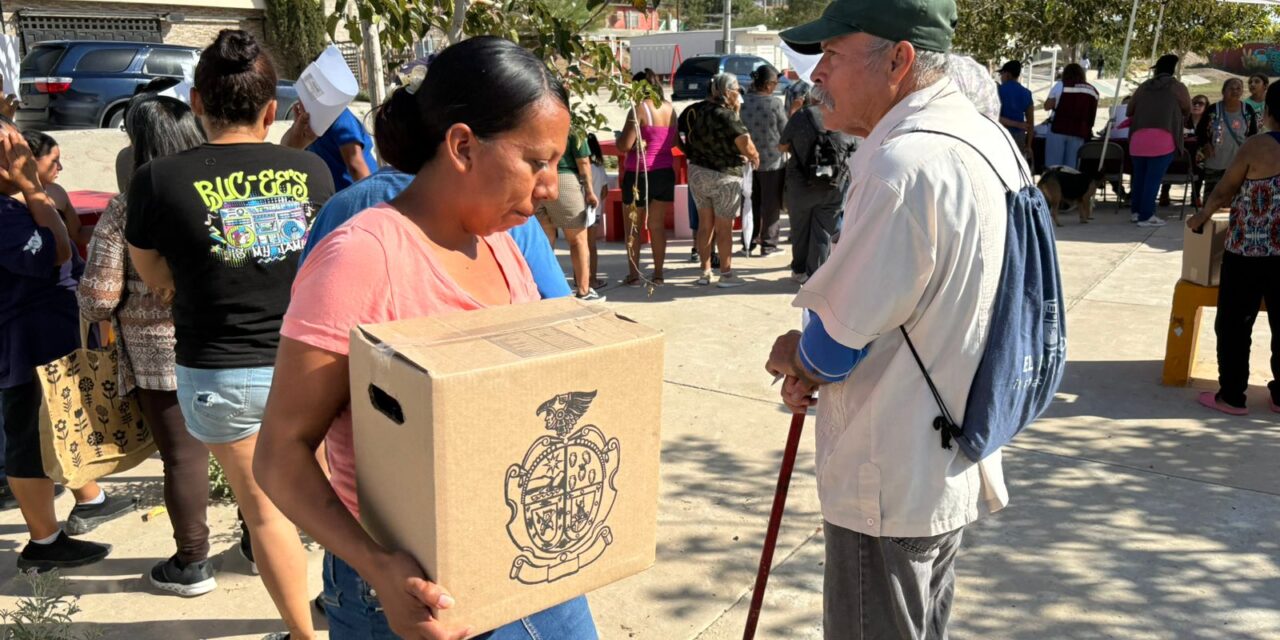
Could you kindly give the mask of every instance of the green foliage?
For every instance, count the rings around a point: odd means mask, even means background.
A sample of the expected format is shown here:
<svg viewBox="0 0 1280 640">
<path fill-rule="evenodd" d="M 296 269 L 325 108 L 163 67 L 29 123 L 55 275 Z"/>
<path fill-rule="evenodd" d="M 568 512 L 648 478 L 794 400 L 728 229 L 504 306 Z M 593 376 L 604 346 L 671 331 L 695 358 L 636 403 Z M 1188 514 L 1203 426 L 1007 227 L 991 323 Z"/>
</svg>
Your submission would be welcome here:
<svg viewBox="0 0 1280 640">
<path fill-rule="evenodd" d="M 338 0 L 335 13 L 328 20 L 330 34 L 344 24 L 353 41 L 360 42 L 360 20 L 373 20 L 381 26 L 380 39 L 384 51 L 406 50 L 434 28 L 448 34 L 456 10 L 464 6 L 463 32 L 468 35 L 496 35 L 518 42 L 547 63 L 561 78 L 570 93 L 574 130 L 578 132 L 603 129 L 607 123 L 606 117 L 597 109 L 598 97 L 620 105 L 632 103 L 638 95 L 636 88 L 624 81 L 624 72 L 608 43 L 588 39 L 585 34 L 586 24 L 574 15 L 562 15 L 560 8 L 552 8 L 547 0 L 499 0 L 478 5 L 458 0 Z M 605 0 L 582 0 L 595 16 L 606 9 Z M 355 9 L 356 19 L 347 18 L 348 6 Z"/>
<path fill-rule="evenodd" d="M 41 574 L 21 572 L 18 578 L 30 586 L 33 595 L 18 599 L 15 610 L 0 610 L 0 620 L 5 624 L 0 636 L 4 640 L 88 640 L 99 637 L 100 633 L 90 630 L 75 631 L 73 617 L 80 612 L 76 596 L 69 595 L 64 581 L 56 571 Z"/>
<path fill-rule="evenodd" d="M 322 52 L 328 43 L 324 10 L 321 0 L 266 0 L 266 33 L 281 67 L 279 71 L 283 77 L 297 78 L 301 71 Z"/>
<path fill-rule="evenodd" d="M 790 0 L 786 6 L 774 13 L 771 17 L 770 23 L 773 28 L 782 29 L 793 27 L 812 21 L 818 18 L 829 3 L 828 0 Z"/>
<path fill-rule="evenodd" d="M 1111 51 L 1122 50 L 1133 4 L 1131 0 L 957 0 L 960 19 L 956 33 L 955 48 L 985 63 L 1011 58 L 1026 58 L 1041 47 L 1089 45 Z M 1275 8 L 1200 0 L 1166 0 L 1163 24 L 1159 45 L 1161 52 L 1192 52 L 1204 54 L 1264 37 L 1275 27 L 1273 21 L 1280 13 Z M 1162 3 L 1144 0 L 1139 3 L 1130 58 L 1147 58 L 1150 54 Z M 1118 65 L 1119 58 L 1107 56 Z"/>
<path fill-rule="evenodd" d="M 1274 21 L 1280 14 L 1277 9 L 1262 6 L 1220 2 L 1205 3 L 1200 0 L 1168 0 L 1159 42 L 1160 53 L 1173 52 L 1193 52 L 1204 55 L 1223 49 L 1235 47 L 1245 43 L 1264 39 L 1274 27 Z M 1148 3 L 1139 8 L 1134 45 L 1142 56 L 1149 56 L 1155 30 L 1149 27 L 1157 22 L 1159 11 L 1157 3 Z M 1146 30 L 1140 27 L 1148 24 Z"/>
<path fill-rule="evenodd" d="M 215 458 L 210 455 L 209 463 L 210 499 L 217 501 L 229 501 L 234 500 L 234 496 L 232 488 L 225 472 Z"/>
<path fill-rule="evenodd" d="M 547 5 L 553 15 L 581 25 L 586 25 L 586 29 L 591 30 L 603 27 L 608 10 L 603 8 L 599 3 L 592 3 L 588 0 L 548 0 Z"/>
<path fill-rule="evenodd" d="M 696 30 L 721 28 L 723 11 L 723 0 L 681 0 L 680 9 L 680 18 L 683 30 Z M 731 26 L 735 28 L 740 27 L 750 27 L 762 24 L 771 24 L 770 15 L 753 0 L 732 0 L 731 17 Z M 674 4 L 664 3 L 664 8 L 672 9 Z M 814 0 L 822 2 L 824 7 L 828 0 Z"/>
</svg>

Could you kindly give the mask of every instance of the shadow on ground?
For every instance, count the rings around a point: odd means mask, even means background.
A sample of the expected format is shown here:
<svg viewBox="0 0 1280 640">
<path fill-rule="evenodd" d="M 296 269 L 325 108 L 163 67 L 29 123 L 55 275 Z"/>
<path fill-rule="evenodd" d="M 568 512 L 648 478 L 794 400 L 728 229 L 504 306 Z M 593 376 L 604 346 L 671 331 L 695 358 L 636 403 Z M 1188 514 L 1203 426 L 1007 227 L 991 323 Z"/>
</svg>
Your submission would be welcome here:
<svg viewBox="0 0 1280 640">
<path fill-rule="evenodd" d="M 1014 504 L 1004 511 L 969 528 L 962 557 L 955 635 L 967 638 L 1178 638 L 1182 639 L 1275 638 L 1280 632 L 1276 603 L 1280 601 L 1280 537 L 1275 500 L 1261 500 L 1251 492 L 1181 480 L 1146 476 L 1092 464 L 1067 464 L 1053 456 L 1016 451 L 1009 454 L 1006 466 Z"/>
<path fill-rule="evenodd" d="M 659 529 L 665 533 L 659 542 L 659 565 L 698 565 L 706 579 L 649 588 L 646 597 L 658 610 L 655 615 L 694 619 L 707 599 L 733 603 L 753 580 L 759 561 L 774 494 L 786 436 L 787 413 L 778 410 L 778 432 L 768 437 L 768 453 L 757 451 L 753 457 L 742 456 L 713 437 L 694 435 L 663 443 L 664 501 L 669 505 L 706 505 L 711 495 L 710 507 L 688 512 L 668 507 Z M 812 447 L 801 447 L 792 481 L 790 498 L 775 562 L 782 560 L 816 533 L 822 520 L 816 509 L 798 507 L 797 493 L 814 491 Z M 812 589 L 811 576 L 801 574 L 775 576 L 772 584 L 783 589 Z M 698 523 L 723 521 L 732 517 L 745 518 L 743 526 L 731 537 Z M 761 628 L 761 638 L 788 637 L 784 630 Z M 676 522 L 669 521 L 673 512 L 677 514 Z M 817 504 L 811 499 L 802 501 L 811 505 Z"/>
</svg>

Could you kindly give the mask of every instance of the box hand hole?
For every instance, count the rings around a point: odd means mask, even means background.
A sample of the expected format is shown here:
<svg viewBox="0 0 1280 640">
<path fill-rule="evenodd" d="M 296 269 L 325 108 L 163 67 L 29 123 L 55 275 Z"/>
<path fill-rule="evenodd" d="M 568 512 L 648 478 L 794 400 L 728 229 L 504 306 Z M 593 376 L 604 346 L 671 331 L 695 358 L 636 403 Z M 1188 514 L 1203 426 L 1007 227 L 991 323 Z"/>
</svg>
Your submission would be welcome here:
<svg viewBox="0 0 1280 640">
<path fill-rule="evenodd" d="M 374 408 L 386 416 L 398 425 L 403 425 L 405 421 L 403 410 L 399 402 L 385 391 L 375 385 L 369 384 L 369 391 L 370 400 Z"/>
</svg>

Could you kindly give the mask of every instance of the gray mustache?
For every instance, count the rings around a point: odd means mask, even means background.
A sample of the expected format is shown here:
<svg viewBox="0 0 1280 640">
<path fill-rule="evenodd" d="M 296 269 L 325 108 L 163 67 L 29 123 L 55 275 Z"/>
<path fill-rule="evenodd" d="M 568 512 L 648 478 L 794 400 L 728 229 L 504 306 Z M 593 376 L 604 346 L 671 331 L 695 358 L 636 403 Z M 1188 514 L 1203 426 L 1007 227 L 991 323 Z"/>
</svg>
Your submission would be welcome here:
<svg viewBox="0 0 1280 640">
<path fill-rule="evenodd" d="M 810 97 L 821 105 L 829 109 L 835 109 L 835 102 L 831 95 L 820 85 L 814 85 L 810 92 Z"/>
</svg>

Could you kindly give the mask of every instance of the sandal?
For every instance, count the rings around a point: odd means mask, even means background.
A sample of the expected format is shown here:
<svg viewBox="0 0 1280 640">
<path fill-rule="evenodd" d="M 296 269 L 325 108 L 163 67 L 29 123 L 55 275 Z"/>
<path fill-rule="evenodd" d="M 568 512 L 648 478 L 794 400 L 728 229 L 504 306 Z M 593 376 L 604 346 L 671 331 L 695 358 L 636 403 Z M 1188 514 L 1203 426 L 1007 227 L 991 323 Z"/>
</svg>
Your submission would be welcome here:
<svg viewBox="0 0 1280 640">
<path fill-rule="evenodd" d="M 1249 413 L 1247 408 L 1239 407 L 1235 407 L 1223 401 L 1213 392 L 1203 392 L 1198 397 L 1198 401 L 1202 406 L 1235 416 L 1245 416 Z"/>
<path fill-rule="evenodd" d="M 650 282 L 655 286 L 661 286 L 665 284 L 665 278 L 661 275 L 654 275 L 650 278 Z"/>
<path fill-rule="evenodd" d="M 633 274 L 629 274 L 622 282 L 623 285 L 629 287 L 639 287 L 642 285 L 642 281 L 639 275 Z"/>
<path fill-rule="evenodd" d="M 593 281 L 592 288 L 599 290 L 606 288 L 610 283 L 608 279 L 604 278 L 598 278 Z"/>
<path fill-rule="evenodd" d="M 709 286 L 712 281 L 712 274 L 709 272 L 707 272 L 702 274 L 700 278 L 695 281 L 695 284 L 702 286 Z"/>
</svg>

